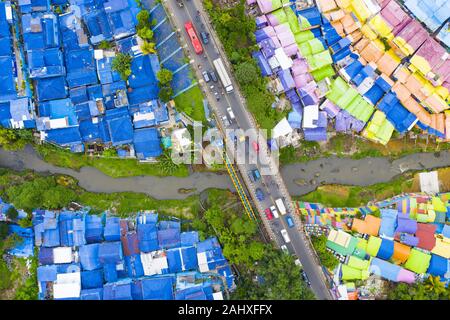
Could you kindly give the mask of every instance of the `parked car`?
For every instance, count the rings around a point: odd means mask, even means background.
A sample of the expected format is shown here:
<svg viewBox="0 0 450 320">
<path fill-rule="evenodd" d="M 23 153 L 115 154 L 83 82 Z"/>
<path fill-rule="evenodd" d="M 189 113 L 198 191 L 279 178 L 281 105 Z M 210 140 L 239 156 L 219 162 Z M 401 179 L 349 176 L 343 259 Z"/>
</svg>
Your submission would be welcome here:
<svg viewBox="0 0 450 320">
<path fill-rule="evenodd" d="M 270 209 L 275 218 L 279 218 L 279 215 L 277 210 L 275 206 L 273 205 L 269 207 L 271 208 Z"/>
<path fill-rule="evenodd" d="M 253 176 L 254 180 L 254 181 L 258 181 L 261 177 L 260 173 L 258 169 L 255 169 L 251 171 L 251 175 Z"/>
<path fill-rule="evenodd" d="M 222 118 L 223 122 L 226 127 L 230 125 L 231 125 L 231 123 L 226 115 L 223 115 Z"/>
<path fill-rule="evenodd" d="M 303 267 L 299 259 L 297 259 L 293 262 L 295 262 L 295 264 L 301 268 Z"/>
<path fill-rule="evenodd" d="M 290 243 L 290 239 L 288 234 L 286 230 L 287 229 L 282 229 L 280 232 L 285 242 L 286 243 Z"/>
<path fill-rule="evenodd" d="M 290 228 L 294 227 L 294 223 L 292 217 L 289 215 L 286 216 L 286 221 L 289 227 Z"/>
<path fill-rule="evenodd" d="M 272 220 L 274 217 L 272 213 L 268 207 L 266 210 L 265 208 L 265 213 L 268 220 Z"/>
<path fill-rule="evenodd" d="M 210 78 L 211 76 L 212 81 L 217 82 L 218 82 L 218 79 L 214 70 L 210 70 L 209 72 Z"/>
<path fill-rule="evenodd" d="M 288 254 L 289 252 L 289 251 L 286 245 L 281 245 L 281 247 L 282 251 Z"/>
<path fill-rule="evenodd" d="M 215 92 L 214 94 L 217 102 L 218 101 L 220 100 L 220 94 L 219 96 L 218 92 Z"/>
<path fill-rule="evenodd" d="M 308 277 L 307 276 L 306 272 L 304 271 L 302 271 L 302 277 L 308 286 L 312 285 L 311 284 Z"/>
<path fill-rule="evenodd" d="M 207 71 L 203 71 L 202 74 L 205 81 L 206 82 L 208 83 L 210 80 L 210 79 L 209 75 Z"/>
<path fill-rule="evenodd" d="M 176 0 L 178 5 L 180 8 L 184 7 L 184 5 L 182 1 L 183 0 Z"/>
<path fill-rule="evenodd" d="M 203 44 L 205 44 L 205 45 L 209 43 L 209 40 L 208 33 L 203 31 L 201 32 L 200 33 Z"/>
<path fill-rule="evenodd" d="M 259 152 L 259 144 L 257 142 L 253 141 L 252 144 L 253 149 L 257 152 Z"/>
<path fill-rule="evenodd" d="M 256 196 L 259 201 L 263 201 L 265 198 L 264 193 L 260 188 L 256 188 Z"/>
</svg>

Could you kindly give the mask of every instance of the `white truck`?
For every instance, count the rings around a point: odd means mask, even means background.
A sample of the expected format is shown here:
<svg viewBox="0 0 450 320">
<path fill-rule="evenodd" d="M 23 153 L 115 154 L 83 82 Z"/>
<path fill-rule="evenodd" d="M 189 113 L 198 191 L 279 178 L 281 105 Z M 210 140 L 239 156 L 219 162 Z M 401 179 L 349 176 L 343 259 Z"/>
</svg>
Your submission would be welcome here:
<svg viewBox="0 0 450 320">
<path fill-rule="evenodd" d="M 232 92 L 234 88 L 233 88 L 230 77 L 229 76 L 226 70 L 222 60 L 223 59 L 219 58 L 215 60 L 214 59 L 213 63 L 216 70 L 222 83 L 222 84 L 226 91 L 228 93 Z"/>
<path fill-rule="evenodd" d="M 275 201 L 275 202 L 278 208 L 279 212 L 283 215 L 285 215 L 287 213 L 283 200 L 280 198 Z"/>
</svg>

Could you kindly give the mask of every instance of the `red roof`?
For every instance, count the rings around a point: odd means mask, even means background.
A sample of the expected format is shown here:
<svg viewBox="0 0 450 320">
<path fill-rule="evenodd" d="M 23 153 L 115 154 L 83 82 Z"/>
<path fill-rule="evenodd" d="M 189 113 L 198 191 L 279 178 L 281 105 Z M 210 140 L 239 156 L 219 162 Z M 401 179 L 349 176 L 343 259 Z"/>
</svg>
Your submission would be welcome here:
<svg viewBox="0 0 450 320">
<path fill-rule="evenodd" d="M 437 226 L 433 224 L 418 223 L 417 225 L 416 238 L 417 236 L 419 238 L 419 242 L 417 246 L 417 247 L 430 251 L 435 247 L 436 241 L 435 236 L 434 236 Z"/>
</svg>

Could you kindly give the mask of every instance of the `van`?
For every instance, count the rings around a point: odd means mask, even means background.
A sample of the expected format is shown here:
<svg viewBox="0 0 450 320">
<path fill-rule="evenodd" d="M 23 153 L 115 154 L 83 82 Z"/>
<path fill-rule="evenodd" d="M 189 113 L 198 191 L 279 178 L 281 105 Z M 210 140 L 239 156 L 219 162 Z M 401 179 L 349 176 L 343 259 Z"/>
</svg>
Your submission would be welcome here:
<svg viewBox="0 0 450 320">
<path fill-rule="evenodd" d="M 288 234 L 286 230 L 287 229 L 283 229 L 280 231 L 283 238 L 285 242 L 286 243 L 290 243 L 290 239 Z"/>
<path fill-rule="evenodd" d="M 284 204 L 283 200 L 280 198 L 275 201 L 275 202 L 279 211 L 282 215 L 285 215 L 287 212 L 285 207 Z"/>
</svg>

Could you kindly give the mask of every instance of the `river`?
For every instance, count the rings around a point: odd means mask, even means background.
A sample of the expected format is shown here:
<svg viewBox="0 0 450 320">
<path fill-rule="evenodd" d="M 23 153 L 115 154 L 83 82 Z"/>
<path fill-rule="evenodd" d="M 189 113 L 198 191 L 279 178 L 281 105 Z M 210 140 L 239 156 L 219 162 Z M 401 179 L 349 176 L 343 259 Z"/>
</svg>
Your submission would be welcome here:
<svg viewBox="0 0 450 320">
<path fill-rule="evenodd" d="M 0 149 L 0 167 L 4 167 L 19 171 L 29 169 L 42 173 L 52 173 L 69 175 L 77 179 L 81 187 L 91 192 L 143 192 L 157 199 L 184 199 L 188 194 L 180 192 L 180 189 L 195 189 L 191 194 L 200 192 L 209 188 L 229 189 L 234 191 L 234 187 L 227 175 L 223 173 L 201 172 L 196 172 L 185 178 L 144 176 L 121 178 L 113 178 L 92 167 L 83 167 L 79 171 L 55 166 L 43 161 L 30 145 L 21 150 L 12 152 Z M 410 170 L 423 170 L 450 166 L 450 151 L 445 151 L 438 153 L 417 153 L 392 161 L 386 158 L 368 158 L 356 160 L 333 157 L 319 159 L 303 163 L 292 164 L 282 167 L 281 172 L 290 193 L 294 196 L 303 195 L 314 190 L 321 184 L 342 184 L 363 186 L 383 182 L 387 182 L 403 172 Z"/>
</svg>

